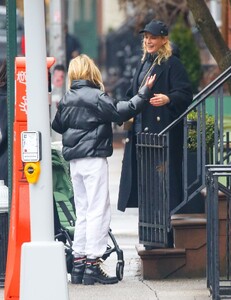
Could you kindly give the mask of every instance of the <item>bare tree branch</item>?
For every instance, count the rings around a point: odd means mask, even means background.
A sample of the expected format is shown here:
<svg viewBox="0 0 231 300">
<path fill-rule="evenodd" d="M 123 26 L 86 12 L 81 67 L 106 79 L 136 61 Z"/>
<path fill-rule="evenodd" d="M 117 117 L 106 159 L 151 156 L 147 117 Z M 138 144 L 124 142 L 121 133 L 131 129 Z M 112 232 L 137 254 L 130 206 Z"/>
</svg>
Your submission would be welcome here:
<svg viewBox="0 0 231 300">
<path fill-rule="evenodd" d="M 174 21 L 179 13 L 180 12 L 184 14 L 189 12 L 188 11 L 187 4 L 186 0 L 132 0 L 119 0 L 120 5 L 124 8 L 127 3 L 132 3 L 140 17 L 139 19 L 141 23 L 144 23 L 146 17 L 148 13 L 152 14 L 152 17 L 155 18 L 159 19 L 163 21 L 168 25 L 171 25 Z"/>
<path fill-rule="evenodd" d="M 205 2 L 205 1 L 198 0 L 190 1 L 192 0 L 187 0 L 188 6 L 192 13 L 197 27 L 199 31 L 203 37 L 206 44 L 221 70 L 225 70 L 230 65 L 231 57 L 231 52 L 225 42 Z"/>
</svg>

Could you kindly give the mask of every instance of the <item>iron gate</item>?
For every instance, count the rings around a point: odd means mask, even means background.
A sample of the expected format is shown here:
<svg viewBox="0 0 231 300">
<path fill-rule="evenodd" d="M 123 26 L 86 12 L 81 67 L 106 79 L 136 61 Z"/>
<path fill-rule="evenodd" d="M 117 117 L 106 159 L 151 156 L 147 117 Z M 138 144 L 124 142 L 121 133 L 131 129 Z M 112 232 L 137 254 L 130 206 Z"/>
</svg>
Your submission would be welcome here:
<svg viewBox="0 0 231 300">
<path fill-rule="evenodd" d="M 231 169 L 230 165 L 208 165 L 206 175 L 207 180 L 206 184 L 207 192 L 207 198 L 206 202 L 207 206 L 207 286 L 210 290 L 212 295 L 212 300 L 230 299 L 231 295 L 231 277 L 230 273 L 231 269 L 230 238 L 231 234 L 231 206 L 230 204 L 231 196 L 230 186 L 228 182 L 227 187 L 219 183 L 219 178 L 227 178 L 230 183 L 231 175 Z M 218 193 L 219 191 L 223 192 L 226 197 L 227 202 L 226 219 L 226 270 L 225 274 L 221 274 L 220 270 L 221 266 L 219 244 L 219 232 L 220 228 L 219 219 L 219 212 L 218 199 L 219 201 Z"/>
<path fill-rule="evenodd" d="M 168 204 L 169 182 L 168 167 L 166 166 L 168 159 L 167 160 L 168 153 L 166 145 L 167 139 L 167 135 L 158 136 L 157 134 L 147 133 L 141 133 L 137 135 L 137 141 L 136 148 L 137 152 L 138 180 L 139 231 L 139 242 L 144 245 L 146 249 L 157 247 L 166 247 L 168 243 L 168 233 L 170 224 L 169 219 L 169 202 Z"/>
</svg>

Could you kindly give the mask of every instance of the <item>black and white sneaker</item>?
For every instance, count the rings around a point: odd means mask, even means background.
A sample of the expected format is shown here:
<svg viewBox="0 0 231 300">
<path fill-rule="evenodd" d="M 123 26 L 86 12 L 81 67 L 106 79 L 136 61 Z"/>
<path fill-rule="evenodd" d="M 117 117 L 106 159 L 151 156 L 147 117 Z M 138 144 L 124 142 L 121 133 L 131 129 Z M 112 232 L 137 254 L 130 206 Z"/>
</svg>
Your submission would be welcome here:
<svg viewBox="0 0 231 300">
<path fill-rule="evenodd" d="M 83 277 L 83 284 L 86 285 L 93 285 L 97 282 L 103 284 L 113 284 L 118 283 L 118 281 L 117 277 L 111 277 L 107 274 L 103 268 L 102 268 L 100 259 L 87 259 L 86 264 L 86 265 Z"/>
<path fill-rule="evenodd" d="M 85 269 L 86 263 L 86 258 L 84 257 L 82 258 L 74 258 L 73 261 L 73 268 L 71 274 L 71 283 L 74 284 L 81 284 L 82 282 Z"/>
</svg>

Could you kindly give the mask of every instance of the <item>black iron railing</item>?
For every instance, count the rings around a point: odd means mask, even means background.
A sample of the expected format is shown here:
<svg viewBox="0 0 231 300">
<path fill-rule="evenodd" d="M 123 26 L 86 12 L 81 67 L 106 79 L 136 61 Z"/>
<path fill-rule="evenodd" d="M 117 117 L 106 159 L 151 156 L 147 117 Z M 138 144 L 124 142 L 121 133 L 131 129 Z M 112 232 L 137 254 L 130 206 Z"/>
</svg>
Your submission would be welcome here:
<svg viewBox="0 0 231 300">
<path fill-rule="evenodd" d="M 188 212 L 192 209 L 199 213 L 204 212 L 204 199 L 200 199 L 202 190 L 206 187 L 206 165 L 215 163 L 221 165 L 227 164 L 230 158 L 229 135 L 228 131 L 224 126 L 224 112 L 225 114 L 224 99 L 225 95 L 224 91 L 225 85 L 231 76 L 231 66 L 198 94 L 194 97 L 192 105 L 177 119 L 156 136 L 148 133 L 142 133 L 138 135 L 137 145 L 138 163 L 138 170 L 139 176 L 138 180 L 139 192 L 139 227 L 140 243 L 152 247 L 165 247 L 168 243 L 167 234 L 171 229 L 171 215 L 177 212 Z M 169 174 L 169 131 L 180 122 L 184 121 L 183 163 L 182 161 L 183 182 L 182 185 L 183 196 L 179 205 L 170 211 Z M 190 150 L 190 135 L 189 126 L 194 126 L 195 138 L 193 151 Z M 208 107 L 210 111 L 209 114 L 213 116 L 214 125 L 211 132 L 211 125 L 208 129 L 206 122 Z M 189 116 L 191 112 L 196 112 L 197 117 L 195 122 L 189 124 Z M 157 171 L 160 165 L 161 167 L 162 172 Z M 188 175 L 193 172 L 192 178 Z M 210 135 L 210 142 L 207 141 Z M 198 203 L 202 206 L 197 207 Z"/>
<path fill-rule="evenodd" d="M 223 163 L 223 158 L 227 154 L 224 148 L 225 143 L 227 143 L 227 137 L 225 140 L 224 131 L 224 92 L 223 94 L 224 87 L 231 75 L 231 66 L 226 71 L 221 74 L 203 90 L 194 97 L 192 105 L 176 120 L 163 130 L 159 135 L 168 134 L 170 129 L 183 119 L 184 121 L 184 139 L 183 178 L 184 178 L 183 185 L 184 198 L 180 205 L 171 211 L 171 215 L 175 213 L 185 206 L 189 202 L 197 197 L 197 196 L 205 186 L 205 165 L 209 163 Z M 189 170 L 192 166 L 188 164 L 192 151 L 189 150 L 189 127 L 188 116 L 192 111 L 196 111 L 197 115 L 197 121 L 194 123 L 196 132 L 196 141 L 197 147 L 194 151 L 194 155 L 196 158 L 194 162 L 195 174 L 194 178 L 189 178 Z M 206 143 L 207 138 L 206 117 L 206 111 L 209 104 L 210 106 L 210 112 L 214 117 L 214 124 L 213 147 L 210 149 Z"/>
<path fill-rule="evenodd" d="M 230 299 L 231 295 L 231 279 L 230 275 L 231 267 L 230 255 L 231 215 L 231 194 L 230 185 L 226 186 L 218 181 L 222 178 L 231 178 L 231 166 L 229 165 L 224 166 L 218 165 L 208 165 L 206 171 L 206 180 L 207 196 L 206 200 L 207 212 L 207 286 L 211 292 L 213 300 Z M 220 232 L 222 227 L 219 220 L 219 199 L 218 194 L 220 190 L 226 198 L 226 216 L 225 220 L 226 224 L 225 229 L 226 227 L 225 241 L 222 241 L 226 248 L 225 255 L 225 271 L 222 272 L 221 268 L 220 241 L 221 234 Z"/>
</svg>

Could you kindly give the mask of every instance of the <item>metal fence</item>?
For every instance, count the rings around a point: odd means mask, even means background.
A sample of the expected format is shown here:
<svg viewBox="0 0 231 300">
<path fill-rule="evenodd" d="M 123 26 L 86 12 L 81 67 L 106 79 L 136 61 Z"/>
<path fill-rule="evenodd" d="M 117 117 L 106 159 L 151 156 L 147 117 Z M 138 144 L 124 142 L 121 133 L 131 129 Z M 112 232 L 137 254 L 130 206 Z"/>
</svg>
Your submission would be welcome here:
<svg viewBox="0 0 231 300">
<path fill-rule="evenodd" d="M 206 170 L 207 206 L 207 286 L 211 292 L 213 300 L 227 299 L 231 299 L 231 273 L 230 275 L 231 268 L 230 253 L 231 221 L 231 192 L 229 184 L 229 180 L 227 180 L 228 185 L 226 186 L 218 182 L 220 178 L 231 179 L 231 165 L 225 166 L 208 165 Z M 225 264 L 225 273 L 221 272 L 221 260 L 219 243 L 220 245 L 220 229 L 221 227 L 219 221 L 219 205 L 218 192 L 221 191 L 226 197 L 227 204 L 226 217 L 226 226 L 225 243 L 226 247 Z"/>
<path fill-rule="evenodd" d="M 166 165 L 168 161 L 167 159 L 168 153 L 166 146 L 166 136 L 162 136 L 160 137 L 156 134 L 141 133 L 137 135 L 137 142 L 136 146 L 137 151 L 138 171 L 138 178 L 139 224 L 139 242 L 144 245 L 147 250 L 150 247 L 166 247 L 168 242 L 167 237 L 170 225 L 169 218 L 169 208 L 168 195 L 169 189 L 165 187 L 169 186 L 168 182 L 169 180 L 168 169 Z"/>
</svg>

